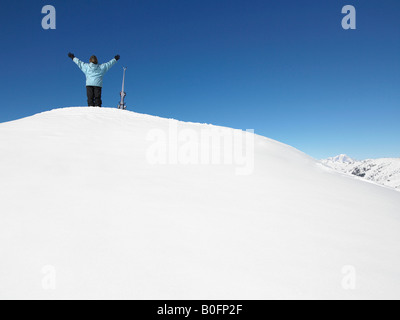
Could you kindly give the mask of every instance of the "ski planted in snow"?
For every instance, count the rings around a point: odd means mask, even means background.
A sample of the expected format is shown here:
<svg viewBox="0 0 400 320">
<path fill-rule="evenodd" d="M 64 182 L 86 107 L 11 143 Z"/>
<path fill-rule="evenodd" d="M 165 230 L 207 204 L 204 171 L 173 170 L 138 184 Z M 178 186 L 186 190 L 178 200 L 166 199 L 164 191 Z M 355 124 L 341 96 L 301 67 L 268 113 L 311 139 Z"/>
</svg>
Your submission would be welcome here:
<svg viewBox="0 0 400 320">
<path fill-rule="evenodd" d="M 125 76 L 125 74 L 127 67 L 123 67 L 123 74 L 122 91 L 120 93 L 121 99 L 118 106 L 118 109 L 126 110 L 127 107 L 124 101 L 126 94 L 124 90 Z"/>
</svg>

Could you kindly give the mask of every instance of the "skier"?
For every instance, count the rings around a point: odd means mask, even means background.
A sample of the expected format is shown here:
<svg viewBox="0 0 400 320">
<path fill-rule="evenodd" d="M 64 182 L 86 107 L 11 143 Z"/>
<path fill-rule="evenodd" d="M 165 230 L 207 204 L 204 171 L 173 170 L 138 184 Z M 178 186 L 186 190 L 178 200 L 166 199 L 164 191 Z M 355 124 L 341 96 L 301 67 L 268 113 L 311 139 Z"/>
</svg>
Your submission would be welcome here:
<svg viewBox="0 0 400 320">
<path fill-rule="evenodd" d="M 102 103 L 101 96 L 102 92 L 103 78 L 106 72 L 120 59 L 120 55 L 116 55 L 115 58 L 104 64 L 98 65 L 98 61 L 97 57 L 93 55 L 89 60 L 89 64 L 82 61 L 75 57 L 73 53 L 69 53 L 68 57 L 72 59 L 78 66 L 86 76 L 86 83 L 88 103 L 88 107 L 94 106 L 101 107 Z"/>
</svg>

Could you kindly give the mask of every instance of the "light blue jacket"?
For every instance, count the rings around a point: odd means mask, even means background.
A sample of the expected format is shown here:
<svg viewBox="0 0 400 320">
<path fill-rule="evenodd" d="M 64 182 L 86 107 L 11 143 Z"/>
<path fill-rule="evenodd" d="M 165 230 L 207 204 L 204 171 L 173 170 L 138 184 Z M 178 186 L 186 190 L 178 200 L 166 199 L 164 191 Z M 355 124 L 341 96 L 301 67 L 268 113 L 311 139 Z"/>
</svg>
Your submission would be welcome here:
<svg viewBox="0 0 400 320">
<path fill-rule="evenodd" d="M 73 60 L 78 66 L 86 76 L 86 86 L 93 86 L 102 87 L 103 85 L 103 78 L 105 74 L 117 61 L 115 58 L 106 63 L 100 65 L 91 63 L 85 63 L 75 57 Z"/>
</svg>

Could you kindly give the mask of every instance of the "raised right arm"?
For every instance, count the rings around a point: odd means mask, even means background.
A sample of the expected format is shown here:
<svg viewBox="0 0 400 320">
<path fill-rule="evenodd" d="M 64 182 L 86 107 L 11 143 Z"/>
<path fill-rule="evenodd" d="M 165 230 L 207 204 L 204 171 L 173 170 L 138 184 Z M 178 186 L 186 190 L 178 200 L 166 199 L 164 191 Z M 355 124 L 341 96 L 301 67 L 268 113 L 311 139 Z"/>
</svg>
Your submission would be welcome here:
<svg viewBox="0 0 400 320">
<path fill-rule="evenodd" d="M 73 60 L 75 64 L 77 64 L 78 67 L 85 73 L 87 70 L 88 64 L 83 62 L 77 58 L 75 57 L 74 56 Z"/>
</svg>

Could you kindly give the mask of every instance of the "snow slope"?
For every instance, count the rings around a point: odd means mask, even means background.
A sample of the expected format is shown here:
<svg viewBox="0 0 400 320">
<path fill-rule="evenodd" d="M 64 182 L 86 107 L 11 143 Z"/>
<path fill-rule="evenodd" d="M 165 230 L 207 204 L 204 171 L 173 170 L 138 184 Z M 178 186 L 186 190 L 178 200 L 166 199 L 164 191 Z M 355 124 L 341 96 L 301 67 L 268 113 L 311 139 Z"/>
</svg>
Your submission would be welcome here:
<svg viewBox="0 0 400 320">
<path fill-rule="evenodd" d="M 321 160 L 321 162 L 329 167 L 341 172 L 354 175 L 379 184 L 394 188 L 400 192 L 400 158 L 393 158 L 371 159 L 359 161 L 353 159 L 345 155 L 340 155 L 335 157 Z"/>
<path fill-rule="evenodd" d="M 254 136 L 254 173 L 246 175 L 238 175 L 236 164 L 151 164 L 149 152 L 154 146 L 154 132 L 172 134 L 174 126 L 186 134 L 209 131 L 214 135 L 222 128 L 201 124 L 186 123 L 114 109 L 80 108 L 67 108 L 55 110 L 12 122 L 0 124 L 0 299 L 235 299 L 313 299 L 400 298 L 400 194 L 393 190 L 338 173 L 291 147 L 260 136 Z M 158 145 L 170 148 L 168 139 Z M 232 133 L 232 129 L 223 129 L 224 136 Z"/>
</svg>

